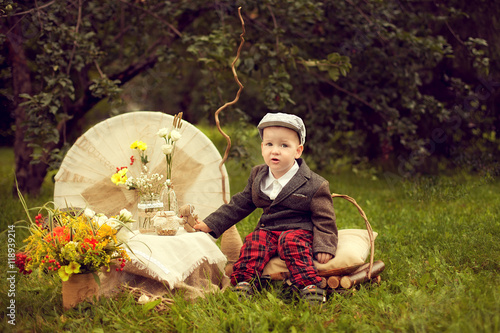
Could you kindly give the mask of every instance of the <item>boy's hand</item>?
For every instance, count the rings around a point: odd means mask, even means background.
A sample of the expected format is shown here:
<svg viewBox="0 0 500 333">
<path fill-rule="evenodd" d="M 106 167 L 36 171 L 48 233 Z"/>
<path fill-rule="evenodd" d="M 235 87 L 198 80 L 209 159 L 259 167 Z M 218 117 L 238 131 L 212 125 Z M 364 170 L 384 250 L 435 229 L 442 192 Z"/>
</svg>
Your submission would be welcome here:
<svg viewBox="0 0 500 333">
<path fill-rule="evenodd" d="M 212 231 L 202 220 L 197 220 L 197 222 L 193 227 L 195 230 L 202 231 L 206 233 L 208 233 Z"/>
<path fill-rule="evenodd" d="M 333 256 L 331 254 L 327 253 L 317 253 L 316 255 L 316 259 L 319 263 L 324 264 L 328 262 Z"/>
</svg>

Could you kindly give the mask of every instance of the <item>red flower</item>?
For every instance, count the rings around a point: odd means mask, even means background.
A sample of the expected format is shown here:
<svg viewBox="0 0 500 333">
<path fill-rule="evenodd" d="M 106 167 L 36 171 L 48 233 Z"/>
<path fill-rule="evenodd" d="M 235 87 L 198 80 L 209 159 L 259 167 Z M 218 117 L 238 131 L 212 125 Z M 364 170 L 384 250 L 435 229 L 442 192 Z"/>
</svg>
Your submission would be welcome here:
<svg viewBox="0 0 500 333">
<path fill-rule="evenodd" d="M 32 272 L 32 270 L 26 270 L 25 267 L 27 261 L 30 261 L 30 258 L 27 258 L 26 254 L 25 254 L 21 252 L 20 253 L 16 253 L 15 265 L 18 267 L 20 273 L 23 273 L 24 275 L 31 274 Z"/>
<path fill-rule="evenodd" d="M 130 162 L 131 160 L 130 165 L 133 165 L 135 161 L 135 159 L 133 155 L 130 157 Z"/>
<path fill-rule="evenodd" d="M 89 244 L 92 245 L 92 249 L 95 249 L 95 247 L 98 242 L 96 239 L 92 238 L 93 239 L 86 238 L 85 237 L 84 242 Z"/>
<path fill-rule="evenodd" d="M 121 170 L 127 168 L 126 166 L 121 166 L 123 167 L 116 167 L 116 173 L 117 173 Z"/>
</svg>

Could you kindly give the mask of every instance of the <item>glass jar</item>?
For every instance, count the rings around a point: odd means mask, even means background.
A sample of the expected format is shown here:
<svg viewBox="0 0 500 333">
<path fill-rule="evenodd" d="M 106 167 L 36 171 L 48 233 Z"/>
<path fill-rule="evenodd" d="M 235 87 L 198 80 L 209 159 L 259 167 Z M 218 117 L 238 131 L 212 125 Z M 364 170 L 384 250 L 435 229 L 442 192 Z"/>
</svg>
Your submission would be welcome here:
<svg viewBox="0 0 500 333">
<path fill-rule="evenodd" d="M 172 185 L 167 185 L 169 186 L 166 186 L 163 192 L 163 206 L 166 211 L 174 211 L 177 216 L 179 212 L 178 209 L 178 204 L 176 194 Z"/>
<path fill-rule="evenodd" d="M 151 195 L 146 195 L 140 196 L 139 201 L 137 206 L 138 210 L 138 221 L 139 231 L 142 233 L 149 233 L 154 232 L 154 228 L 152 219 L 156 213 L 162 210 L 164 205 L 159 194 L 153 194 Z"/>
<path fill-rule="evenodd" d="M 174 211 L 158 211 L 154 217 L 153 220 L 154 227 L 157 235 L 166 236 L 171 236 L 175 235 L 178 231 L 182 219 L 178 217 Z"/>
</svg>

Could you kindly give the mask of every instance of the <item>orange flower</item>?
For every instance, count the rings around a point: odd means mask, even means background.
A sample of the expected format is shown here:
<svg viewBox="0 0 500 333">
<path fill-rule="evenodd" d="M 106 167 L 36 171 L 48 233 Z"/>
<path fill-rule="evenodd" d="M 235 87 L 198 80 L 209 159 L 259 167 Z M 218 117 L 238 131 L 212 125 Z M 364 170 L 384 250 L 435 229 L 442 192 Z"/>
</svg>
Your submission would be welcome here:
<svg viewBox="0 0 500 333">
<path fill-rule="evenodd" d="M 70 235 L 66 230 L 66 226 L 61 226 L 63 227 L 58 227 L 54 228 L 51 234 L 46 235 L 44 239 L 48 242 L 55 242 L 56 238 L 59 243 L 67 242 L 70 241 Z"/>
</svg>

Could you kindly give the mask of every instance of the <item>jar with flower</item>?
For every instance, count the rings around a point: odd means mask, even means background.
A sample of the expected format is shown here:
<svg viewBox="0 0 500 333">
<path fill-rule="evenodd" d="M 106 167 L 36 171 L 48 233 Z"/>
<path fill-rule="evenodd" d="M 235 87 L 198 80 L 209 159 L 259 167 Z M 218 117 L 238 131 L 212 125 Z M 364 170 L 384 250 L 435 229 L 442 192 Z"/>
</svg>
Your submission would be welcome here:
<svg viewBox="0 0 500 333">
<path fill-rule="evenodd" d="M 173 157 L 174 155 L 176 142 L 181 139 L 182 135 L 179 131 L 182 126 L 182 112 L 174 117 L 172 129 L 164 128 L 160 129 L 157 133 L 157 135 L 165 140 L 165 144 L 161 147 L 166 159 L 166 186 L 163 195 L 164 209 L 168 211 L 173 211 L 178 215 L 178 207 L 177 198 L 174 190 L 174 186 L 172 180 Z"/>
<path fill-rule="evenodd" d="M 152 218 L 157 212 L 162 210 L 173 211 L 178 215 L 178 208 L 177 197 L 174 188 L 172 177 L 173 159 L 176 142 L 183 136 L 179 131 L 182 125 L 182 112 L 174 116 L 172 129 L 162 128 L 158 130 L 157 135 L 165 140 L 165 144 L 160 147 L 166 159 L 166 179 L 164 179 L 164 175 L 157 173 L 150 174 L 148 168 L 149 159 L 146 153 L 147 148 L 147 144 L 141 141 L 135 141 L 131 144 L 130 148 L 138 151 L 141 163 L 141 174 L 137 177 L 128 174 L 129 170 L 128 167 L 118 167 L 115 174 L 111 175 L 111 181 L 117 185 L 124 185 L 130 190 L 136 190 L 138 195 L 138 203 L 137 201 L 139 228 L 140 232 L 155 232 L 152 223 Z M 136 159 L 131 155 L 130 165 L 133 165 Z"/>
<path fill-rule="evenodd" d="M 117 168 L 117 172 L 111 177 L 111 181 L 117 185 L 125 185 L 128 190 L 136 190 L 138 197 L 137 207 L 138 209 L 138 230 L 146 233 L 154 231 L 151 219 L 157 211 L 162 210 L 163 206 L 163 202 L 162 197 L 164 188 L 167 186 L 164 180 L 164 176 L 158 173 L 150 173 L 148 167 L 149 160 L 146 152 L 147 148 L 147 144 L 141 141 L 134 141 L 130 146 L 131 149 L 138 151 L 141 165 L 141 171 L 140 175 L 136 177 L 128 174 L 129 170 L 128 167 L 123 167 Z M 135 164 L 135 159 L 132 155 L 130 165 Z"/>
</svg>

